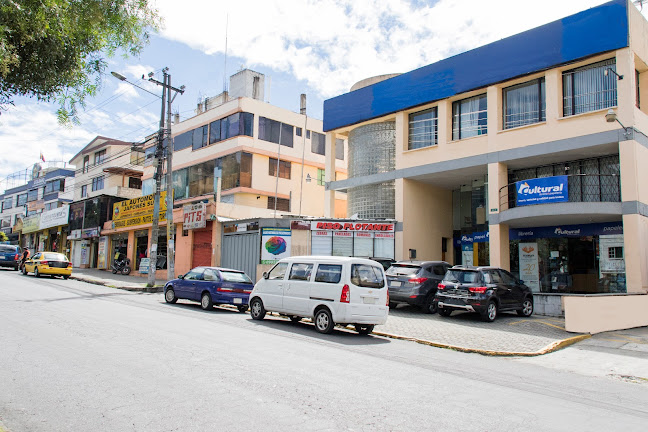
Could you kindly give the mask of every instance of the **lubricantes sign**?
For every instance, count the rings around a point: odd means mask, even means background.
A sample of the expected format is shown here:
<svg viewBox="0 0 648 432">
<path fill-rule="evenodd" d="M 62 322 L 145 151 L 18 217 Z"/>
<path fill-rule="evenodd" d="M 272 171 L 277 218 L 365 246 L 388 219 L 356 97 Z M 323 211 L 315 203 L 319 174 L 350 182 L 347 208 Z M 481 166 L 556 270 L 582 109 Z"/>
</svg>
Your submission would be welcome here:
<svg viewBox="0 0 648 432">
<path fill-rule="evenodd" d="M 388 232 L 393 233 L 395 230 L 395 223 L 371 222 L 355 222 L 357 221 L 350 222 L 338 221 L 340 222 L 332 221 L 318 221 L 316 222 L 311 222 L 311 230 L 313 231 L 326 230 L 336 232 L 340 232 L 344 231 L 351 232 Z"/>
</svg>

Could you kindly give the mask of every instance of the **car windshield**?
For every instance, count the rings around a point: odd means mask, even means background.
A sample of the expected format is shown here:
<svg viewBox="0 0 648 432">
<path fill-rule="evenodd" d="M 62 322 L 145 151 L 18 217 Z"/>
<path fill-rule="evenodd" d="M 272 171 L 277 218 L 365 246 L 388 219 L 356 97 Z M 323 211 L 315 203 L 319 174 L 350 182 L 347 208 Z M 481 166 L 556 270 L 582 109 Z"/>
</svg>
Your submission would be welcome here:
<svg viewBox="0 0 648 432">
<path fill-rule="evenodd" d="M 67 259 L 64 255 L 57 253 L 44 253 L 42 259 L 54 261 L 67 261 Z"/>
<path fill-rule="evenodd" d="M 397 276 L 412 276 L 416 275 L 421 268 L 420 266 L 412 265 L 397 264 L 393 264 L 385 273 L 388 275 Z"/>
<path fill-rule="evenodd" d="M 219 270 L 223 279 L 223 281 L 228 282 L 252 284 L 251 280 L 245 273 L 239 272 Z"/>
<path fill-rule="evenodd" d="M 444 280 L 452 282 L 465 283 L 465 284 L 474 283 L 480 281 L 480 273 L 476 271 L 465 270 L 449 269 L 444 277 Z"/>
<path fill-rule="evenodd" d="M 14 246 L 4 245 L 0 245 L 0 253 L 17 253 L 16 247 Z"/>
</svg>

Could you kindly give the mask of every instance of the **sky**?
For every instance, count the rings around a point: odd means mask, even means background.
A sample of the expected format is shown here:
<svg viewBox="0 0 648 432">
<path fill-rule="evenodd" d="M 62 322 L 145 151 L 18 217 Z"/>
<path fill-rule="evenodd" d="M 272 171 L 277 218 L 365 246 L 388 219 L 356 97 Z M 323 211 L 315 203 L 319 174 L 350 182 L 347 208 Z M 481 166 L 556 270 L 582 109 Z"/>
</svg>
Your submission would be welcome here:
<svg viewBox="0 0 648 432">
<path fill-rule="evenodd" d="M 111 57 L 100 93 L 88 102 L 79 126 L 62 126 L 57 123 L 55 104 L 38 102 L 34 99 L 17 98 L 14 105 L 0 115 L 0 193 L 10 184 L 5 180 L 8 175 L 26 170 L 40 161 L 41 152 L 47 162 L 68 161 L 97 135 L 133 142 L 140 142 L 159 127 L 160 99 L 110 75 L 111 70 L 127 76 L 128 80 L 159 95 L 161 90 L 140 77 L 153 71 L 161 81 L 161 69 L 168 66 L 173 86 L 186 85 L 186 92 L 176 97 L 172 110 L 185 119 L 193 116 L 198 100 L 221 93 L 230 76 L 245 67 L 266 75 L 265 101 L 298 113 L 300 93 L 307 94 L 307 114 L 322 120 L 324 100 L 348 92 L 353 84 L 365 78 L 384 74 L 406 72 L 601 4 L 607 0 L 545 0 L 537 2 L 509 0 L 239 0 L 235 2 L 218 0 L 149 0 L 164 20 L 163 28 L 151 40 L 139 57 Z"/>
</svg>

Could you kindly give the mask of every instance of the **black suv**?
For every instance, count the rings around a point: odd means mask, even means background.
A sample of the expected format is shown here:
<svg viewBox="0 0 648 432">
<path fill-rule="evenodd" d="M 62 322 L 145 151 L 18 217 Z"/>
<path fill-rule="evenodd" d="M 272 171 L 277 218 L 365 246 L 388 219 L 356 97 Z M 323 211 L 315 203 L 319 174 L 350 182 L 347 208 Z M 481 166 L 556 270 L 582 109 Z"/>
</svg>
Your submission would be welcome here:
<svg viewBox="0 0 648 432">
<path fill-rule="evenodd" d="M 486 322 L 493 322 L 500 311 L 516 311 L 520 316 L 529 317 L 533 312 L 533 296 L 530 289 L 506 270 L 494 267 L 455 266 L 450 268 L 439 285 L 435 298 L 440 316 L 450 316 L 454 310 L 462 310 L 478 312 Z"/>
<path fill-rule="evenodd" d="M 437 285 L 443 278 L 450 266 L 447 262 L 439 261 L 401 261 L 392 264 L 385 272 L 388 284 L 390 303 L 390 307 L 394 308 L 400 303 L 404 303 L 421 307 L 424 313 L 436 313 L 436 304 L 434 300 L 434 296 L 437 290 Z"/>
</svg>

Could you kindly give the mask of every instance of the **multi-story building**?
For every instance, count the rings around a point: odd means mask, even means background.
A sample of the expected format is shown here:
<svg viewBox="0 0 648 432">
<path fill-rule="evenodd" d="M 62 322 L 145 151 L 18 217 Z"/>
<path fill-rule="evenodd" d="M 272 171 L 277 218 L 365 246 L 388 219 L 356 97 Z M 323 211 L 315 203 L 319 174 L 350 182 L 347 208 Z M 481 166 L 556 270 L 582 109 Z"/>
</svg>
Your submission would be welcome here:
<svg viewBox="0 0 648 432">
<path fill-rule="evenodd" d="M 646 306 L 647 296 L 599 295 L 648 292 L 648 108 L 648 23 L 628 0 L 615 0 L 577 14 L 400 75 L 380 77 L 359 83 L 355 91 L 327 100 L 324 109 L 328 169 L 338 139 L 348 139 L 349 179 L 339 181 L 327 176 L 327 211 L 333 215 L 332 194 L 336 191 L 348 191 L 348 214 L 397 219 L 396 258 L 444 259 L 455 264 L 500 266 L 511 271 L 534 289 L 537 312 L 568 315 L 575 318 L 577 309 L 592 318 L 606 308 L 618 309 L 613 326 L 628 326 L 639 303 Z"/>
<path fill-rule="evenodd" d="M 221 264 L 221 227 L 219 220 L 281 217 L 285 215 L 324 216 L 325 139 L 321 121 L 264 102 L 264 75 L 245 69 L 230 77 L 230 91 L 200 102 L 194 116 L 181 122 L 177 118 L 172 126 L 173 156 L 174 223 L 177 227 L 176 242 L 176 273 L 185 272 L 197 265 Z M 146 255 L 150 245 L 150 223 L 143 225 L 105 231 L 111 238 L 111 244 L 126 243 L 129 256 L 137 270 L 140 257 Z M 193 203 L 203 203 L 208 206 L 208 221 L 196 229 L 183 229 L 183 207 Z M 154 192 L 154 162 L 155 142 L 146 145 L 146 159 L 143 177 L 143 196 Z M 329 168 L 331 175 L 339 179 L 346 178 L 346 153 L 344 140 L 340 139 L 334 161 Z M 334 215 L 346 215 L 346 194 L 338 193 L 333 198 Z M 158 254 L 165 255 L 167 246 L 166 221 L 158 237 Z M 166 177 L 162 183 L 162 189 L 166 189 Z"/>
<path fill-rule="evenodd" d="M 0 197 L 2 208 L 0 212 L 0 219 L 2 223 L 2 229 L 9 237 L 11 241 L 33 250 L 56 250 L 65 253 L 66 247 L 66 235 L 67 217 L 63 216 L 72 200 L 74 185 L 74 170 L 66 168 L 55 167 L 42 169 L 40 164 L 35 164 L 31 175 L 32 179 L 25 184 L 7 190 Z M 45 219 L 41 220 L 44 214 Z"/>
<path fill-rule="evenodd" d="M 99 239 L 101 230 L 106 221 L 112 219 L 113 203 L 141 196 L 144 153 L 141 145 L 100 136 L 97 136 L 69 161 L 76 167 L 74 194 L 74 200 L 70 208 L 70 234 L 71 246 L 70 257 L 75 267 L 105 267 L 106 259 L 106 251 L 100 249 Z"/>
</svg>

